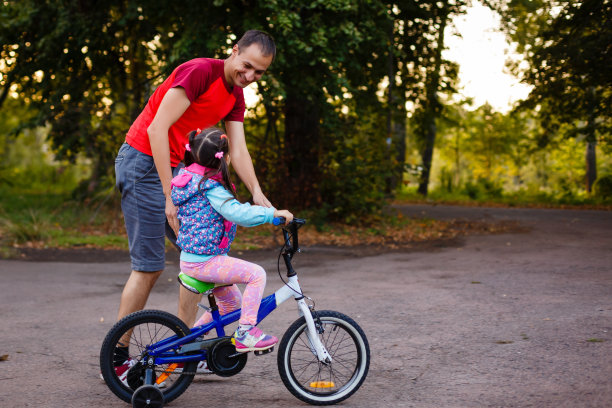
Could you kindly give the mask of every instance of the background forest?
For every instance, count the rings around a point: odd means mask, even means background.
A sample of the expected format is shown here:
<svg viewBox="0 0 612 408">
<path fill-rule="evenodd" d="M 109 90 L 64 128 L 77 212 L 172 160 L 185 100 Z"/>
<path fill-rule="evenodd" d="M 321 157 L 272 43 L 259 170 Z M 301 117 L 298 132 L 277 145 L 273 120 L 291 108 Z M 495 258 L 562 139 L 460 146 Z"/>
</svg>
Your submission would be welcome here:
<svg viewBox="0 0 612 408">
<path fill-rule="evenodd" d="M 108 228 L 121 228 L 114 185 L 114 157 L 129 127 L 157 85 L 180 63 L 199 56 L 224 58 L 235 41 L 248 29 L 262 29 L 274 35 L 279 52 L 275 62 L 255 88 L 245 122 L 248 145 L 263 189 L 275 205 L 306 213 L 315 220 L 355 224 L 376 220 L 392 200 L 418 199 L 499 201 L 514 204 L 608 204 L 612 202 L 611 98 L 612 94 L 612 3 L 608 0 L 563 1 L 545 0 L 490 0 L 482 2 L 501 15 L 503 30 L 524 57 L 509 69 L 533 90 L 507 114 L 462 99 L 457 88 L 458 65 L 444 58 L 446 28 L 471 5 L 470 1 L 286 0 L 185 0 L 180 2 L 127 0 L 4 0 L 0 12 L 0 230 L 16 242 L 42 238 L 56 227 L 74 224 L 100 229 L 100 217 Z"/>
</svg>

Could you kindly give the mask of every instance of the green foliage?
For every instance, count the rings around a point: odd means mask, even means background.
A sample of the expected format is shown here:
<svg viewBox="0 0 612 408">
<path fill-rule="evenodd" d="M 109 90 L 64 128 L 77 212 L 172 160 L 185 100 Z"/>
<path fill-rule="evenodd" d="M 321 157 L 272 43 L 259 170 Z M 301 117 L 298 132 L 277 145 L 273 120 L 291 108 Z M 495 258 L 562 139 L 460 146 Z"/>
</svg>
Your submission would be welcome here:
<svg viewBox="0 0 612 408">
<path fill-rule="evenodd" d="M 25 191 L 39 191 L 43 192 L 68 191 L 75 188 L 81 180 L 86 179 L 91 173 L 86 159 L 78 158 L 75 165 L 66 160 L 55 160 L 50 144 L 46 140 L 48 128 L 39 128 L 30 130 L 25 130 L 17 137 L 0 139 L 0 156 L 2 160 L 0 167 L 0 179 L 4 185 L 13 187 Z M 0 118 L 5 117 L 5 112 L 1 111 Z"/>
<path fill-rule="evenodd" d="M 378 215 L 385 204 L 384 184 L 391 173 L 393 163 L 389 156 L 389 152 L 384 136 L 380 129 L 382 124 L 376 121 L 376 115 L 369 118 L 363 116 L 359 122 L 347 118 L 344 124 L 343 138 L 324 138 L 323 177 L 320 187 L 321 195 L 324 199 L 317 209 L 324 219 L 338 220 L 351 224 L 359 224 L 364 221 L 370 221 L 373 216 Z"/>
<path fill-rule="evenodd" d="M 596 145 L 612 143 L 612 116 L 610 108 L 612 104 L 612 77 L 606 67 L 612 66 L 612 59 L 609 46 L 612 41 L 612 4 L 607 0 L 594 0 L 561 2 L 554 0 L 527 1 L 523 0 L 491 0 L 502 14 L 506 29 L 511 38 L 519 42 L 519 48 L 523 53 L 528 64 L 514 65 L 514 71 L 521 74 L 525 83 L 532 85 L 533 89 L 521 108 L 535 111 L 542 126 L 548 134 L 556 134 L 566 138 L 578 138 L 587 143 L 586 175 L 586 187 L 589 192 L 596 177 Z M 549 139 L 546 134 L 540 140 L 544 146 Z"/>
<path fill-rule="evenodd" d="M 18 98 L 33 113 L 23 117 L 12 130 L 19 133 L 22 129 L 49 126 L 48 136 L 55 155 L 60 159 L 76 160 L 80 152 L 92 159 L 92 177 L 96 180 L 112 173 L 112 162 L 130 124 L 140 111 L 162 76 L 170 71 L 188 52 L 190 59 L 202 51 L 213 57 L 224 44 L 227 34 L 214 29 L 220 26 L 219 14 L 212 8 L 205 9 L 203 2 L 182 2 L 176 5 L 153 2 L 118 0 L 105 2 L 81 1 L 50 1 L 21 0 L 3 2 L 0 30 L 1 57 L 0 72 L 0 106 L 6 110 L 6 100 Z M 199 15 L 196 25 L 191 19 L 177 18 L 176 12 L 182 16 Z M 217 49 L 206 48 L 208 40 L 217 42 Z M 210 18 L 217 18 L 217 24 L 210 24 Z"/>
<path fill-rule="evenodd" d="M 323 217 L 353 221 L 379 212 L 392 188 L 430 171 L 433 188 L 439 182 L 446 193 L 497 196 L 500 188 L 574 198 L 584 178 L 580 149 L 565 140 L 568 135 L 581 142 L 597 142 L 603 152 L 610 152 L 609 135 L 610 77 L 604 67 L 611 65 L 605 46 L 610 43 L 609 3 L 601 0 L 559 3 L 552 0 L 499 0 L 507 24 L 531 65 L 524 78 L 535 86 L 532 101 L 539 109 L 502 115 L 485 106 L 471 112 L 438 99 L 453 92 L 458 67 L 441 57 L 445 21 L 464 10 L 468 1 L 409 1 L 390 4 L 378 0 L 288 1 L 249 2 L 230 0 L 172 2 L 132 0 L 6 1 L 0 8 L 0 153 L 3 159 L 0 178 L 7 185 L 27 175 L 32 188 L 44 191 L 76 190 L 72 198 L 95 198 L 98 205 L 112 198 L 113 159 L 125 133 L 153 90 L 179 63 L 200 56 L 221 58 L 246 29 L 266 29 L 277 39 L 278 56 L 257 89 L 263 101 L 247 117 L 247 138 L 261 183 L 275 205 L 317 211 Z M 431 169 L 423 165 L 423 145 L 432 150 L 436 138 Z M 597 168 L 605 173 L 612 170 L 609 158 L 604 158 Z M 416 111 L 406 126 L 406 103 L 414 105 Z M 418 169 L 404 180 L 397 170 L 407 167 Z"/>
<path fill-rule="evenodd" d="M 320 185 L 329 181 L 323 173 L 324 153 L 321 149 L 323 138 L 344 138 L 338 117 L 343 104 L 352 106 L 380 104 L 375 97 L 377 86 L 386 72 L 382 55 L 374 55 L 374 50 L 386 49 L 386 27 L 391 26 L 384 4 L 378 1 L 353 2 L 348 0 L 299 2 L 280 0 L 265 3 L 256 11 L 249 10 L 242 21 L 243 27 L 262 27 L 275 37 L 279 52 L 267 75 L 257 86 L 264 99 L 264 113 L 267 123 L 264 135 L 259 136 L 260 140 L 274 143 L 274 148 L 268 149 L 256 141 L 254 152 L 259 173 L 273 180 L 271 195 L 276 202 L 298 209 L 318 207 L 322 199 Z"/>
<path fill-rule="evenodd" d="M 464 186 L 463 191 L 470 199 L 478 201 L 484 199 L 497 199 L 502 197 L 503 190 L 501 186 L 497 185 L 489 180 L 480 178 L 474 183 L 468 181 Z"/>
<path fill-rule="evenodd" d="M 2 60 L 0 84 L 3 88 L 0 104 L 7 99 L 9 88 L 13 99 L 17 94 L 36 115 L 18 123 L 16 130 L 49 124 L 49 138 L 57 158 L 74 160 L 80 151 L 91 159 L 93 181 L 84 191 L 89 191 L 97 184 L 112 185 L 112 160 L 131 122 L 139 112 L 156 85 L 179 63 L 198 56 L 223 57 L 227 50 L 244 31 L 253 28 L 267 30 L 276 37 L 279 53 L 265 80 L 260 82 L 259 91 L 264 97 L 265 110 L 259 112 L 272 124 L 261 134 L 249 140 L 266 139 L 268 130 L 281 129 L 284 133 L 275 135 L 282 150 L 276 154 L 275 171 L 280 175 L 272 180 L 292 180 L 293 190 L 286 192 L 277 187 L 270 196 L 276 202 L 291 202 L 297 206 L 313 205 L 320 200 L 318 185 L 321 180 L 319 137 L 323 132 L 329 137 L 343 137 L 326 122 L 344 97 L 360 99 L 355 105 L 371 106 L 378 101 L 374 94 L 386 71 L 384 54 L 387 50 L 387 29 L 392 23 L 384 3 L 374 0 L 355 3 L 349 0 L 296 2 L 282 0 L 250 4 L 229 0 L 210 3 L 192 0 L 174 3 L 117 0 L 101 3 L 73 0 L 66 2 L 24 0 L 3 2 L 2 11 L 5 23 L 0 28 L 1 54 Z M 272 166 L 259 160 L 259 167 Z"/>
<path fill-rule="evenodd" d="M 597 132 L 608 136 L 612 130 L 612 116 L 609 108 L 612 103 L 612 79 L 603 67 L 610 66 L 612 61 L 608 48 L 612 40 L 612 31 L 609 27 L 612 22 L 612 5 L 604 0 L 589 0 L 582 2 L 568 2 L 561 10 L 549 27 L 545 26 L 540 28 L 539 39 L 543 42 L 536 45 L 530 61 L 530 68 L 525 78 L 527 82 L 535 86 L 529 98 L 532 104 L 544 102 L 547 109 L 542 112 L 545 118 L 559 117 L 562 122 L 574 125 L 568 135 L 585 134 L 588 140 L 595 140 Z"/>
<path fill-rule="evenodd" d="M 422 85 L 420 91 L 415 98 L 415 111 L 412 117 L 413 134 L 418 143 L 422 169 L 419 185 L 419 192 L 425 196 L 428 192 L 435 142 L 437 135 L 436 121 L 441 115 L 444 106 L 439 99 L 440 93 L 453 93 L 458 70 L 455 64 L 442 58 L 442 50 L 444 49 L 446 28 L 452 16 L 463 13 L 466 5 L 465 1 L 449 1 L 444 2 L 425 2 L 425 7 L 429 7 L 429 14 L 426 23 L 430 28 L 421 34 L 426 38 L 431 38 L 422 50 L 418 50 L 424 55 L 422 63 L 415 64 L 415 71 L 420 73 Z"/>
<path fill-rule="evenodd" d="M 485 105 L 473 110 L 468 110 L 461 104 L 446 104 L 442 117 L 438 122 L 438 137 L 432 170 L 431 199 L 452 200 L 464 202 L 469 200 L 522 202 L 520 195 L 526 196 L 524 202 L 530 204 L 540 201 L 563 204 L 587 203 L 590 197 L 583 190 L 585 176 L 583 139 L 567 139 L 555 134 L 548 134 L 541 126 L 535 112 L 519 111 L 502 114 Z M 598 171 L 608 175 L 612 166 L 612 158 L 606 150 L 602 149 L 603 154 L 598 162 Z M 418 148 L 409 144 L 409 156 L 411 161 L 418 162 L 414 155 Z M 404 180 L 411 189 L 419 181 L 414 177 L 408 177 Z M 541 143 L 541 138 L 546 135 L 546 143 Z"/>
<path fill-rule="evenodd" d="M 594 185 L 594 196 L 603 199 L 612 199 L 612 174 L 608 174 L 598 178 Z"/>
</svg>

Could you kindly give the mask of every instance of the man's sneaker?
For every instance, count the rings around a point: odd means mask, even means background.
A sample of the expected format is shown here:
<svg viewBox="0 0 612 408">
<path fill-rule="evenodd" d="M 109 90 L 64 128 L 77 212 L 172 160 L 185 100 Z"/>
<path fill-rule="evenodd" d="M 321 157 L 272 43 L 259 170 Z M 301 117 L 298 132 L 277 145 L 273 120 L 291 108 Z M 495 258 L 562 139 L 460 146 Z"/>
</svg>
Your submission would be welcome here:
<svg viewBox="0 0 612 408">
<path fill-rule="evenodd" d="M 279 341 L 276 337 L 264 334 L 260 329 L 254 326 L 250 329 L 240 334 L 238 328 L 235 332 L 233 338 L 237 352 L 264 351 L 274 346 Z"/>
<path fill-rule="evenodd" d="M 131 368 L 136 364 L 136 360 L 134 360 L 130 358 L 127 359 L 122 365 L 115 367 L 115 372 L 120 381 L 127 387 L 129 388 L 129 386 L 127 380 L 128 373 L 130 369 Z"/>
<path fill-rule="evenodd" d="M 200 361 L 197 366 L 196 373 L 199 374 L 212 374 L 213 372 L 208 368 L 207 363 L 206 361 Z M 172 372 L 177 373 L 182 373 L 184 365 L 183 363 L 178 363 L 177 368 Z"/>
<path fill-rule="evenodd" d="M 196 372 L 199 374 L 212 374 L 213 372 L 208 368 L 207 363 L 206 361 L 200 361 L 198 364 Z"/>
</svg>

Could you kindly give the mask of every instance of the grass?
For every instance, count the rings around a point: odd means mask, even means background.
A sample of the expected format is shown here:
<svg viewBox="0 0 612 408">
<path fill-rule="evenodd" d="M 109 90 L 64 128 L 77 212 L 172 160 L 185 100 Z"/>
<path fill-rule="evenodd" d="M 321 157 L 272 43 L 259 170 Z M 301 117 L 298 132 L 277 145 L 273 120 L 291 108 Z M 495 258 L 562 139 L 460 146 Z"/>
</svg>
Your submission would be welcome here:
<svg viewBox="0 0 612 408">
<path fill-rule="evenodd" d="M 122 218 L 116 200 L 110 200 L 110 204 L 101 205 L 100 200 L 79 201 L 74 199 L 68 192 L 39 192 L 10 190 L 5 188 L 0 191 L 0 246 L 4 255 L 22 246 L 33 247 L 55 247 L 59 248 L 84 247 L 127 249 L 127 242 L 124 231 Z"/>
<path fill-rule="evenodd" d="M 120 206 L 120 195 L 112 190 L 95 199 L 77 200 L 70 193 L 59 190 L 39 191 L 14 190 L 3 186 L 0 190 L 0 257 L 12 257 L 23 247 L 34 248 L 94 248 L 127 250 L 127 243 Z M 511 222 L 485 222 L 443 221 L 407 218 L 399 214 L 373 217 L 370 222 L 360 226 L 335 223 L 319 222 L 308 214 L 298 215 L 312 220 L 302 228 L 300 235 L 301 243 L 306 246 L 317 245 L 350 246 L 365 245 L 390 249 L 407 248 L 419 243 L 454 239 L 462 235 L 500 233 L 519 230 L 516 224 Z M 239 251 L 277 247 L 282 243 L 277 227 L 265 225 L 255 228 L 240 228 L 232 248 Z"/>
<path fill-rule="evenodd" d="M 415 188 L 405 188 L 396 196 L 396 203 L 421 203 L 426 202 L 430 203 L 478 206 L 490 206 L 552 208 L 567 208 L 612 210 L 612 197 L 605 199 L 586 194 L 575 194 L 565 193 L 556 194 L 523 190 L 515 192 L 502 192 L 498 191 L 488 192 L 484 189 L 461 190 L 450 192 L 439 189 L 430 191 L 426 198 L 417 193 Z"/>
</svg>

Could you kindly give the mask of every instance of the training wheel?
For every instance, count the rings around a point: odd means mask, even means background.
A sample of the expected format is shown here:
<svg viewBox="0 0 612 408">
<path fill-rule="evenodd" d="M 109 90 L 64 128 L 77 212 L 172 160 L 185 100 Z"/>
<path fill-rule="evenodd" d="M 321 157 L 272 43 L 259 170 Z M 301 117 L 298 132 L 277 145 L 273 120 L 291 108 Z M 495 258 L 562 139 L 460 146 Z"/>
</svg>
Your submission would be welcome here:
<svg viewBox="0 0 612 408">
<path fill-rule="evenodd" d="M 162 391 L 157 387 L 153 385 L 142 385 L 133 393 L 131 402 L 133 408 L 150 408 L 148 407 L 160 408 L 164 406 L 164 397 Z"/>
</svg>

